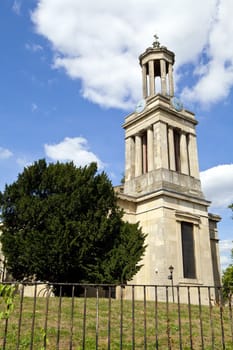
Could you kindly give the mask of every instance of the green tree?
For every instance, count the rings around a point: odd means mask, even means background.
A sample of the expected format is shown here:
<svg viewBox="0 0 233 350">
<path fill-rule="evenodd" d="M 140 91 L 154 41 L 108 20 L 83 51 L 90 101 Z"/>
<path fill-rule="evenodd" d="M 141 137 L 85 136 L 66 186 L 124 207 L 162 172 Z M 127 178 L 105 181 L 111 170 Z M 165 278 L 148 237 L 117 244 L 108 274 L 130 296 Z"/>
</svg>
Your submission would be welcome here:
<svg viewBox="0 0 233 350">
<path fill-rule="evenodd" d="M 226 297 L 233 294 L 233 264 L 231 264 L 224 270 L 222 279 L 224 295 Z M 232 248 L 231 255 L 233 261 L 233 250 Z"/>
<path fill-rule="evenodd" d="M 222 280 L 223 288 L 223 292 L 225 297 L 226 297 L 230 294 L 231 296 L 233 293 L 233 264 L 230 264 L 223 272 Z M 232 204 L 228 206 L 233 212 L 233 204 Z M 231 251 L 231 257 L 233 263 L 233 248 Z"/>
<path fill-rule="evenodd" d="M 145 251 L 145 236 L 137 224 L 130 224 L 122 220 L 123 212 L 117 205 L 117 198 L 110 181 L 104 172 L 98 173 L 96 163 L 82 168 L 75 167 L 73 163 L 65 163 L 47 164 L 45 160 L 39 160 L 24 170 L 13 184 L 6 186 L 4 191 L 1 195 L 1 214 L 3 225 L 1 238 L 2 248 L 6 258 L 8 270 L 16 280 L 20 280 L 34 276 L 39 280 L 53 282 L 117 283 L 121 283 L 131 279 L 140 268 L 139 262 Z"/>
</svg>

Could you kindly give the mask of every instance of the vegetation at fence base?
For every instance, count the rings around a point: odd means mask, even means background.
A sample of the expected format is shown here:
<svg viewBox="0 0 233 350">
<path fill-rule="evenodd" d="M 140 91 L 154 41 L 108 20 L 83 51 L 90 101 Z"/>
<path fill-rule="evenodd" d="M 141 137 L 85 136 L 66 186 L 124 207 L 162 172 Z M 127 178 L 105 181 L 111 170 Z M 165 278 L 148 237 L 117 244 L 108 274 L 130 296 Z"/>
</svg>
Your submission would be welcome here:
<svg viewBox="0 0 233 350">
<path fill-rule="evenodd" d="M 32 343 L 35 350 L 46 348 L 50 350 L 56 349 L 56 344 L 60 344 L 58 349 L 95 350 L 97 341 L 99 350 L 107 349 L 109 339 L 112 350 L 119 350 L 121 343 L 124 350 L 131 349 L 134 341 L 135 349 L 142 350 L 146 341 L 148 350 L 156 349 L 178 349 L 181 341 L 183 349 L 190 349 L 192 344 L 192 349 L 211 349 L 214 342 L 214 349 L 222 349 L 222 340 L 221 321 L 224 328 L 225 350 L 232 350 L 232 326 L 228 308 L 217 306 L 200 306 L 189 306 L 183 303 L 179 306 L 175 303 L 156 303 L 148 300 L 146 304 L 142 301 L 116 300 L 88 298 L 69 298 L 65 297 L 61 299 L 57 297 L 45 298 L 38 298 L 35 305 L 33 298 L 24 298 L 23 304 L 20 304 L 20 297 L 18 295 L 15 300 L 15 308 L 8 320 L 8 325 L 5 350 L 15 350 L 17 346 L 21 350 L 30 348 Z M 0 323 L 0 347 L 4 337 L 5 323 L 3 319 Z M 20 305 L 21 305 L 21 323 L 19 328 Z M 199 325 L 202 324 L 202 332 Z"/>
<path fill-rule="evenodd" d="M 145 251 L 145 236 L 137 224 L 132 224 L 123 221 L 123 213 L 117 204 L 117 198 L 113 187 L 106 174 L 97 172 L 97 165 L 93 163 L 83 168 L 78 168 L 72 163 L 65 163 L 47 164 L 45 160 L 39 160 L 19 174 L 17 181 L 10 185 L 6 185 L 4 192 L 0 195 L 1 217 L 3 222 L 1 239 L 2 247 L 7 263 L 7 269 L 14 279 L 19 281 L 25 278 L 51 282 L 114 283 L 123 283 L 132 279 L 141 267 L 139 263 Z"/>
<path fill-rule="evenodd" d="M 14 300 L 16 287 L 12 285 L 0 284 L 0 320 L 4 319 L 8 319 L 11 313 L 14 309 Z"/>
</svg>

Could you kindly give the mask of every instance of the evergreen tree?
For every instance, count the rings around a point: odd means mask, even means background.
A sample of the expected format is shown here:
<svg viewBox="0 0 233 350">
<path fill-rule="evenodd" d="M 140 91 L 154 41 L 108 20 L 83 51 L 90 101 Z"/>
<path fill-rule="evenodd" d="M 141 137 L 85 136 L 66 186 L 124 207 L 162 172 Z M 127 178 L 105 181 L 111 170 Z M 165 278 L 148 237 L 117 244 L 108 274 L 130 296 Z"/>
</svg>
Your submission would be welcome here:
<svg viewBox="0 0 233 350">
<path fill-rule="evenodd" d="M 117 205 L 117 198 L 110 181 L 104 172 L 99 174 L 95 163 L 82 168 L 75 167 L 73 163 L 65 163 L 47 164 L 45 160 L 39 160 L 24 170 L 13 184 L 6 186 L 4 191 L 1 195 L 1 215 L 3 224 L 1 238 L 2 248 L 6 258 L 8 270 L 17 281 L 34 276 L 39 280 L 53 282 L 117 283 L 121 283 L 131 279 L 140 268 L 139 262 L 145 251 L 145 236 L 137 224 L 130 224 L 122 220 L 123 212 Z"/>
</svg>

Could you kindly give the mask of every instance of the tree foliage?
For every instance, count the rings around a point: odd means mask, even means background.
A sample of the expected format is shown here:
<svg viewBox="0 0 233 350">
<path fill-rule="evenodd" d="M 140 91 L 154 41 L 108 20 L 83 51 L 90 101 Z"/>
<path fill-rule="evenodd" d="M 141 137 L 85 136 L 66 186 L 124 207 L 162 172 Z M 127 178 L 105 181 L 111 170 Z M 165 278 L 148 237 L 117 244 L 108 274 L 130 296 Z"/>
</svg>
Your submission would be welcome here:
<svg viewBox="0 0 233 350">
<path fill-rule="evenodd" d="M 233 295 L 233 264 L 231 264 L 224 270 L 222 280 L 223 284 L 224 296 L 226 297 L 230 295 Z M 232 248 L 231 255 L 233 261 L 233 250 Z"/>
<path fill-rule="evenodd" d="M 224 294 L 224 296 L 232 295 L 233 293 L 233 264 L 231 264 L 230 264 L 223 273 L 222 279 Z M 231 251 L 231 255 L 232 263 L 233 263 L 233 248 Z M 233 204 L 232 204 L 228 206 L 233 212 Z"/>
<path fill-rule="evenodd" d="M 227 297 L 230 293 L 232 296 L 233 292 L 233 265 L 229 265 L 226 269 L 223 274 L 223 279 L 222 277 L 223 283 L 224 293 Z"/>
<path fill-rule="evenodd" d="M 123 212 L 117 205 L 117 198 L 110 181 L 104 172 L 99 174 L 95 163 L 82 168 L 75 167 L 73 163 L 65 163 L 47 164 L 45 160 L 39 160 L 24 170 L 13 184 L 6 186 L 4 191 L 1 195 L 1 205 L 3 225 L 1 239 L 3 251 L 7 260 L 7 269 L 17 281 L 35 276 L 37 280 L 56 282 L 114 283 L 123 283 L 132 278 L 140 268 L 139 262 L 145 250 L 145 236 L 137 224 L 130 224 L 122 220 Z"/>
</svg>

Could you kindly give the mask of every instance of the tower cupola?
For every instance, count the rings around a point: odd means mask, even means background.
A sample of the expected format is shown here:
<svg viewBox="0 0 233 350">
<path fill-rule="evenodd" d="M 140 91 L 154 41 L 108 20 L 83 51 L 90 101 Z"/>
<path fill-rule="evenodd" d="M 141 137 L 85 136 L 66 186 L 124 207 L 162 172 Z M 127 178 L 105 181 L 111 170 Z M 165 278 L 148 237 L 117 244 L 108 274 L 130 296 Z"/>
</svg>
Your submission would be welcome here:
<svg viewBox="0 0 233 350">
<path fill-rule="evenodd" d="M 163 95 L 173 97 L 174 95 L 173 69 L 173 65 L 175 60 L 175 56 L 173 52 L 168 50 L 165 46 L 160 46 L 157 35 L 154 35 L 155 39 L 152 47 L 147 48 L 144 53 L 139 56 L 139 61 L 142 68 L 142 78 L 143 96 L 144 98 L 151 97 L 159 93 Z"/>
</svg>

